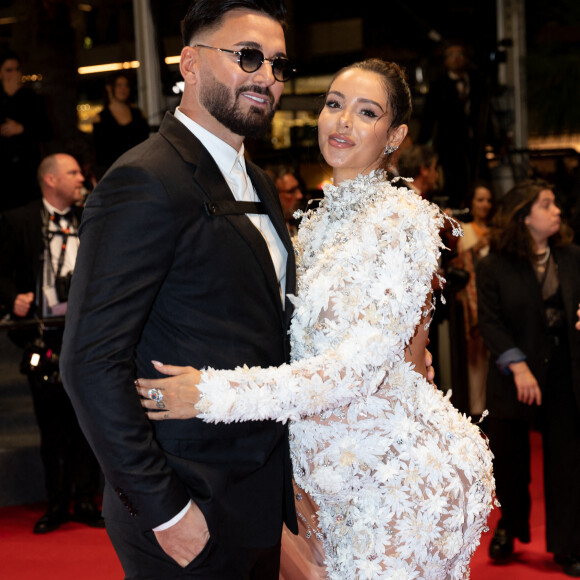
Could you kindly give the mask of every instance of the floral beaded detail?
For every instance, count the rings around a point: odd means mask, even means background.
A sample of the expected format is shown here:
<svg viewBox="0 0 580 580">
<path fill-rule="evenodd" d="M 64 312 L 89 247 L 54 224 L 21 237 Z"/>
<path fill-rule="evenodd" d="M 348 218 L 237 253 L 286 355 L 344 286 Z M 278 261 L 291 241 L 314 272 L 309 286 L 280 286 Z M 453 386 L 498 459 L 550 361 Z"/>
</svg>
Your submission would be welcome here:
<svg viewBox="0 0 580 580">
<path fill-rule="evenodd" d="M 478 543 L 492 505 L 493 485 L 490 450 L 479 429 L 453 408 L 448 399 L 405 362 L 405 349 L 432 306 L 427 303 L 443 246 L 438 232 L 446 219 L 439 209 L 405 187 L 387 181 L 381 171 L 336 185 L 326 186 L 321 206 L 304 214 L 296 243 L 298 262 L 298 289 L 291 327 L 292 361 L 277 368 L 240 368 L 230 371 L 204 370 L 199 387 L 204 397 L 198 405 L 205 420 L 226 422 L 259 419 L 291 420 L 290 441 L 296 483 L 318 506 L 316 535 L 310 526 L 310 541 L 323 541 L 328 577 L 332 580 L 375 578 L 467 579 L 469 559 Z"/>
</svg>

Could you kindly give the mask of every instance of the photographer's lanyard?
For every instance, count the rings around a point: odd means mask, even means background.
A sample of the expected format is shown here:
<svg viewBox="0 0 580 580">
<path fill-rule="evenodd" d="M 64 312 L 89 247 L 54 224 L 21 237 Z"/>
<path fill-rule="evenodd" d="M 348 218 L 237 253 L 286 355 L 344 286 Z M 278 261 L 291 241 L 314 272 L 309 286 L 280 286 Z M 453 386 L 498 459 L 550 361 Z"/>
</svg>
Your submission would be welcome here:
<svg viewBox="0 0 580 580">
<path fill-rule="evenodd" d="M 69 237 L 71 233 L 72 212 L 68 212 L 70 214 L 59 216 L 62 219 L 66 219 L 68 223 L 67 227 L 63 228 L 61 224 L 57 220 L 55 214 L 50 214 L 49 219 L 59 230 L 53 231 L 49 231 L 49 254 L 51 254 L 50 242 L 56 235 L 60 235 L 62 238 L 61 251 L 58 259 L 57 268 L 54 273 L 55 279 L 60 277 L 64 263 L 67 245 Z M 52 266 L 52 258 L 50 262 Z"/>
<path fill-rule="evenodd" d="M 64 266 L 68 241 L 70 236 L 77 236 L 77 233 L 73 233 L 71 229 L 73 218 L 73 212 L 70 211 L 66 214 L 54 214 L 46 212 L 43 216 L 45 222 L 46 240 L 46 246 L 48 254 L 50 266 L 54 279 L 60 277 Z M 57 236 L 60 236 L 62 239 L 56 269 L 53 262 L 52 240 Z M 68 225 L 64 228 L 59 222 L 60 219 L 66 219 Z M 51 223 L 55 229 L 49 229 L 49 223 Z M 44 284 L 48 283 L 47 279 Z"/>
</svg>

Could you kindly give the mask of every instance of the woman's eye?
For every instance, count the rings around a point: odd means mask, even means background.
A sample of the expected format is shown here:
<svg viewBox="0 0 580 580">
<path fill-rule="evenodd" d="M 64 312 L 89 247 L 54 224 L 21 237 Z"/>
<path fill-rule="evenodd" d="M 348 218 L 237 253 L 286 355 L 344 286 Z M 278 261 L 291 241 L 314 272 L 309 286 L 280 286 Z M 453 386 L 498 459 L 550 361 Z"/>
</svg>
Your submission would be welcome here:
<svg viewBox="0 0 580 580">
<path fill-rule="evenodd" d="M 363 109 L 361 112 L 362 115 L 365 116 L 372 118 L 377 118 L 378 116 L 374 111 L 367 109 Z"/>
<path fill-rule="evenodd" d="M 330 99 L 326 101 L 325 105 L 330 108 L 339 108 L 340 106 L 337 100 Z"/>
</svg>

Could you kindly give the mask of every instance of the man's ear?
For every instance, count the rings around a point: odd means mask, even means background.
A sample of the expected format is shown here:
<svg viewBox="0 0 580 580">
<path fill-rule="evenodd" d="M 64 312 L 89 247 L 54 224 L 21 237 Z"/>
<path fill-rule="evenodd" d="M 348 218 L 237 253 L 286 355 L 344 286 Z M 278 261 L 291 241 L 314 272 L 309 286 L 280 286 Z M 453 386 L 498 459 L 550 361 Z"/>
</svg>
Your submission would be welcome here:
<svg viewBox="0 0 580 580">
<path fill-rule="evenodd" d="M 46 173 L 43 178 L 44 183 L 48 186 L 52 188 L 56 187 L 56 176 L 52 173 Z"/>
<path fill-rule="evenodd" d="M 192 47 L 187 46 L 182 49 L 180 60 L 180 72 L 186 84 L 191 84 L 195 83 L 197 78 L 196 67 L 199 51 Z"/>
</svg>

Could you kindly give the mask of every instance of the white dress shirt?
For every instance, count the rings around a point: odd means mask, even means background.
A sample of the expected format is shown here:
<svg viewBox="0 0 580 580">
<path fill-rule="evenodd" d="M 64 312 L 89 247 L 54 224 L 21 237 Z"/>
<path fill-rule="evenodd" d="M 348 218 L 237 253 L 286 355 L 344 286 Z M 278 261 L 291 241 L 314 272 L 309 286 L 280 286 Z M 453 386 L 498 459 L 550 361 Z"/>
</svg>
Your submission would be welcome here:
<svg viewBox="0 0 580 580">
<path fill-rule="evenodd" d="M 216 163 L 237 201 L 254 201 L 259 202 L 260 200 L 247 174 L 244 156 L 244 144 L 238 152 L 228 144 L 189 118 L 176 107 L 175 118 L 182 122 L 200 141 L 208 151 Z M 286 275 L 287 251 L 267 214 L 248 214 L 248 217 L 255 227 L 259 230 L 267 244 L 276 273 L 279 284 L 282 305 L 284 309 L 284 303 Z M 244 197 L 244 192 L 240 190 L 235 173 L 235 166 L 237 162 L 241 163 L 249 188 L 249 197 Z"/>
<path fill-rule="evenodd" d="M 49 219 L 47 223 L 47 232 L 49 243 L 45 246 L 43 270 L 43 316 L 63 316 L 66 312 L 68 302 L 58 302 L 55 289 L 55 277 L 57 273 L 59 260 L 65 238 L 60 233 L 62 228 L 67 228 L 70 234 L 66 239 L 66 245 L 63 265 L 59 276 L 65 276 L 74 270 L 79 244 L 79 240 L 74 223 L 60 225 L 57 221 L 59 216 L 65 216 L 72 208 L 62 211 L 57 209 L 43 197 L 43 203 L 48 215 L 55 215 L 55 222 Z"/>
</svg>

